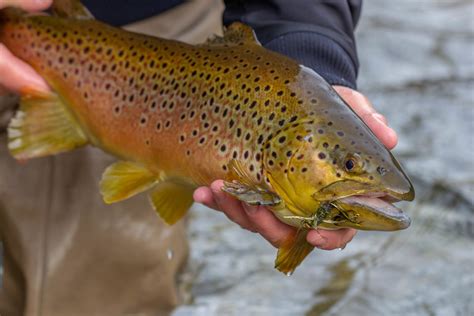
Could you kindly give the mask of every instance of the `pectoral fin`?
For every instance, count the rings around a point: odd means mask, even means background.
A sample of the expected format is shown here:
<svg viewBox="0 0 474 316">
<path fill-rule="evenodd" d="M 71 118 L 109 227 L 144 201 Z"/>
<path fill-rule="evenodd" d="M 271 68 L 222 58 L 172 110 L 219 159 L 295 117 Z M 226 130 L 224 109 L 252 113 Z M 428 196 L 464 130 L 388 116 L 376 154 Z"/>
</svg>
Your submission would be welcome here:
<svg viewBox="0 0 474 316">
<path fill-rule="evenodd" d="M 22 160 L 56 154 L 74 149 L 87 144 L 88 140 L 86 135 L 58 95 L 54 93 L 42 93 L 31 90 L 24 93 L 20 102 L 20 108 L 9 124 L 8 129 L 8 147 L 12 155 L 17 159 Z"/>
<path fill-rule="evenodd" d="M 228 178 L 229 180 L 224 183 L 223 191 L 250 205 L 258 205 L 273 206 L 279 204 L 281 201 L 277 195 L 260 187 L 245 170 L 240 162 L 236 160 L 232 160 L 228 165 L 229 174 Z"/>
<path fill-rule="evenodd" d="M 193 202 L 193 192 L 196 187 L 179 179 L 169 179 L 162 182 L 158 183 L 149 195 L 152 204 L 155 210 L 166 223 L 172 225 L 182 218 L 186 212 L 191 206 Z"/>
<path fill-rule="evenodd" d="M 280 248 L 279 248 L 275 262 L 275 268 L 279 270 L 279 271 L 288 275 L 291 275 L 296 268 L 314 248 L 314 247 L 306 241 L 306 236 L 309 230 L 303 229 L 299 229 L 296 233 L 288 237 Z"/>
<path fill-rule="evenodd" d="M 123 200 L 142 192 L 150 188 L 157 183 L 157 175 L 151 172 L 145 167 L 137 163 L 124 161 L 119 161 L 108 167 L 103 174 L 100 184 L 100 188 L 103 198 L 106 203 L 112 203 Z"/>
<path fill-rule="evenodd" d="M 250 205 L 257 205 L 272 206 L 277 205 L 280 201 L 279 197 L 270 192 L 261 190 L 254 188 L 246 186 L 237 182 L 224 182 L 224 187 L 221 189 L 225 192 L 231 195 L 239 200 L 244 202 Z"/>
</svg>

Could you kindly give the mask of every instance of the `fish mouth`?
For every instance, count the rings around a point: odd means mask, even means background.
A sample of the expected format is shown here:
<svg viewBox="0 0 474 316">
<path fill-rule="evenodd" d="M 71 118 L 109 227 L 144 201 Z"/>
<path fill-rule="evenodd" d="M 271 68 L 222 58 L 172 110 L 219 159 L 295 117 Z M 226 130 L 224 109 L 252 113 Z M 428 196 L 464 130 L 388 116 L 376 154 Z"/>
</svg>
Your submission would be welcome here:
<svg viewBox="0 0 474 316">
<path fill-rule="evenodd" d="M 404 200 L 411 200 L 412 198 L 409 193 L 400 194 L 399 192 L 389 192 L 374 191 L 370 192 L 357 193 L 334 198 L 322 203 L 329 206 L 329 211 L 318 226 L 322 228 L 330 229 L 347 228 L 353 228 L 361 230 L 393 231 L 405 229 L 409 227 L 411 223 L 410 218 L 400 209 L 392 204 Z"/>
</svg>

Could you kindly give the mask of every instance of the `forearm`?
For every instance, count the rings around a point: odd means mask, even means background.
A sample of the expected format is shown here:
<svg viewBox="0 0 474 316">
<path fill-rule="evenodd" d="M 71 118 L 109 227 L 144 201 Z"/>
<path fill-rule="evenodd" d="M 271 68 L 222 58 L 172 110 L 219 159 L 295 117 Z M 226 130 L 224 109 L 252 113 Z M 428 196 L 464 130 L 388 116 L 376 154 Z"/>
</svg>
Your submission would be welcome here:
<svg viewBox="0 0 474 316">
<path fill-rule="evenodd" d="M 361 6 L 361 0 L 316 1 L 298 0 L 289 1 L 285 0 L 264 0 L 260 1 L 242 0 L 225 0 L 226 8 L 224 14 L 224 24 L 228 24 L 234 21 L 241 21 L 249 25 L 254 29 L 259 40 L 265 47 L 293 58 L 313 69 L 326 79 L 330 84 L 339 85 L 355 88 L 358 66 L 356 47 L 353 33 L 359 17 Z"/>
</svg>

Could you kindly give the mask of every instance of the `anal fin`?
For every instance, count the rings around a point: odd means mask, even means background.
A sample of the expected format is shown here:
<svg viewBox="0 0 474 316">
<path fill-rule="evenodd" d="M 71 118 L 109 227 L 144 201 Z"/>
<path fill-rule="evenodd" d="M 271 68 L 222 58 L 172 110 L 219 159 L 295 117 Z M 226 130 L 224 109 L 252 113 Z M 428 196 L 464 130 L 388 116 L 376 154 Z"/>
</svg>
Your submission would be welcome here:
<svg viewBox="0 0 474 316">
<path fill-rule="evenodd" d="M 31 158 L 46 156 L 68 151 L 87 144 L 88 140 L 86 135 L 70 111 L 57 94 L 53 93 L 44 93 L 33 91 L 27 91 L 22 97 L 20 103 L 20 108 L 12 119 L 8 127 L 8 147 L 11 153 L 16 159 L 23 160 Z"/>
<path fill-rule="evenodd" d="M 103 198 L 106 203 L 112 203 L 123 200 L 151 188 L 157 181 L 157 176 L 144 166 L 137 163 L 125 161 L 118 161 L 107 168 L 104 172 L 100 184 L 100 188 Z"/>
<path fill-rule="evenodd" d="M 286 274 L 291 275 L 296 268 L 314 248 L 314 247 L 306 241 L 306 236 L 309 231 L 300 227 L 294 234 L 289 236 L 284 242 L 282 246 L 279 248 L 275 262 L 275 268 L 281 272 Z"/>
<path fill-rule="evenodd" d="M 180 179 L 172 178 L 161 182 L 156 185 L 149 195 L 152 204 L 155 210 L 166 223 L 170 225 L 175 223 L 184 216 L 186 212 L 191 206 L 193 202 L 193 194 L 195 186 Z"/>
</svg>

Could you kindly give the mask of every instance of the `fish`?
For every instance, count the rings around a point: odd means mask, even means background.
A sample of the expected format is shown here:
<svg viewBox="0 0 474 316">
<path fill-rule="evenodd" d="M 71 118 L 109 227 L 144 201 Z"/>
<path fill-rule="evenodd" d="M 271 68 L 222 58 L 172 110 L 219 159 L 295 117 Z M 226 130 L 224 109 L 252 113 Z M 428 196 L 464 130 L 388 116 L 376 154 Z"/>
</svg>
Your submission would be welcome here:
<svg viewBox="0 0 474 316">
<path fill-rule="evenodd" d="M 320 75 L 292 59 L 264 48 L 248 25 L 236 22 L 226 28 L 223 36 L 214 36 L 204 43 L 196 45 L 129 32 L 98 21 L 77 1 L 55 1 L 50 14 L 31 14 L 10 7 L 0 11 L 0 40 L 12 53 L 32 66 L 50 85 L 51 93 L 40 92 L 31 87 L 23 88 L 19 109 L 8 126 L 8 149 L 20 161 L 66 152 L 89 144 L 115 156 L 119 159 L 104 171 L 99 187 L 105 203 L 115 203 L 147 191 L 152 206 L 163 220 L 171 226 L 183 217 L 193 202 L 192 193 L 199 186 L 207 186 L 216 179 L 225 179 L 223 191 L 248 205 L 265 205 L 279 220 L 297 228 L 278 249 L 274 267 L 289 276 L 314 248 L 306 240 L 307 231 L 314 228 L 331 229 L 348 228 L 389 231 L 404 229 L 410 225 L 409 217 L 391 203 L 414 200 L 414 188 L 395 157 L 377 138 L 368 127 Z"/>
</svg>

